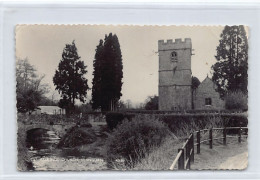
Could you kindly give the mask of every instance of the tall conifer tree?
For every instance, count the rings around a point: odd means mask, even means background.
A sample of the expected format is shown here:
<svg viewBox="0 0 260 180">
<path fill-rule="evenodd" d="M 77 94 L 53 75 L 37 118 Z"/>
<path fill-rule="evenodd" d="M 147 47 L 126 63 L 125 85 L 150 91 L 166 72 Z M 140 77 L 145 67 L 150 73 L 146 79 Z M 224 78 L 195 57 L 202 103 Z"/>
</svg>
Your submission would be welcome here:
<svg viewBox="0 0 260 180">
<path fill-rule="evenodd" d="M 55 89 L 59 91 L 59 93 L 61 93 L 62 98 L 59 103 L 61 107 L 65 108 L 68 113 L 73 109 L 75 104 L 75 100 L 78 99 L 82 102 L 85 102 L 85 98 L 87 95 L 87 91 L 89 87 L 88 88 L 87 80 L 84 76 L 87 72 L 86 67 L 88 67 L 84 65 L 84 61 L 81 61 L 79 56 L 77 52 L 77 48 L 73 40 L 72 44 L 66 44 L 62 54 L 62 58 L 58 66 L 58 70 L 56 70 L 53 80 L 54 84 L 56 87 Z"/>
<path fill-rule="evenodd" d="M 107 34 L 103 43 L 102 39 L 97 47 L 96 52 L 94 63 L 94 71 L 93 73 L 94 77 L 92 83 L 93 83 L 92 92 L 92 105 L 93 109 L 101 108 L 103 112 L 104 111 L 114 110 L 119 100 L 122 95 L 121 93 L 122 85 L 123 71 L 122 56 L 119 42 L 117 36 L 110 33 L 107 37 Z"/>
<path fill-rule="evenodd" d="M 244 26 L 240 25 L 238 26 L 225 26 L 225 27 L 220 37 L 219 44 L 217 48 L 217 54 L 216 56 L 217 62 L 212 66 L 213 74 L 212 80 L 217 84 L 217 90 L 223 98 L 228 91 L 235 91 L 240 90 L 245 93 L 247 93 L 248 76 L 247 72 L 248 68 L 248 42 L 245 31 Z"/>
</svg>

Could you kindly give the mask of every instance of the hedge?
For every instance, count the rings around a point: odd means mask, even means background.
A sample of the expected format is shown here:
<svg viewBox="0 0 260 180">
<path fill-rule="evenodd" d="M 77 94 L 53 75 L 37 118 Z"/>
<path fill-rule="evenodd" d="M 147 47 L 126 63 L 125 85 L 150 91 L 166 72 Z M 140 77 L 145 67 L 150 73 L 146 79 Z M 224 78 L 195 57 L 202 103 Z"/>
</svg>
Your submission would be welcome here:
<svg viewBox="0 0 260 180">
<path fill-rule="evenodd" d="M 110 130 L 112 130 L 117 127 L 117 125 L 121 124 L 124 119 L 132 120 L 133 117 L 135 117 L 135 114 L 131 114 L 116 112 L 111 112 L 106 114 L 106 119 L 107 125 Z"/>
<path fill-rule="evenodd" d="M 172 132 L 175 132 L 180 129 L 184 126 L 188 126 L 192 124 L 198 128 L 203 129 L 209 125 L 209 122 L 214 124 L 218 123 L 222 123 L 218 125 L 220 126 L 229 127 L 239 127 L 240 125 L 243 127 L 247 127 L 248 123 L 248 119 L 246 115 L 244 114 L 239 113 L 229 114 L 218 114 L 214 113 L 208 114 L 204 114 L 200 113 L 202 114 L 142 114 L 140 115 L 149 116 L 154 116 L 160 120 L 166 123 Z M 111 113 L 107 113 L 106 115 L 106 119 L 108 127 L 112 130 L 113 129 L 125 119 L 131 120 L 138 114 L 136 113 L 126 113 L 115 112 Z M 221 122 L 215 122 L 213 121 L 218 121 L 219 117 L 221 120 Z"/>
</svg>

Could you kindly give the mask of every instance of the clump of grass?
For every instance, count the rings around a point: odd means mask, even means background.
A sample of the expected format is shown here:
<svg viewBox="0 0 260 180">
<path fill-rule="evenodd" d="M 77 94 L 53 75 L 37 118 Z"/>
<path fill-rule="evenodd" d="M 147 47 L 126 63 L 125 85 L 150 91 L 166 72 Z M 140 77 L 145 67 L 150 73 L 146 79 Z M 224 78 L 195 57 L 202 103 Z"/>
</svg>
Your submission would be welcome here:
<svg viewBox="0 0 260 180">
<path fill-rule="evenodd" d="M 138 161 L 137 163 L 132 160 L 133 159 L 126 160 L 125 159 L 123 163 L 113 162 L 113 169 L 118 170 L 168 170 L 173 161 L 177 154 L 177 151 L 172 151 L 177 147 L 182 146 L 183 142 L 182 140 L 176 139 L 170 135 L 166 137 L 161 145 L 162 146 L 151 146 L 149 147 L 150 151 L 148 151 L 145 148 L 141 151 L 143 152 L 142 154 L 138 154 Z"/>
</svg>

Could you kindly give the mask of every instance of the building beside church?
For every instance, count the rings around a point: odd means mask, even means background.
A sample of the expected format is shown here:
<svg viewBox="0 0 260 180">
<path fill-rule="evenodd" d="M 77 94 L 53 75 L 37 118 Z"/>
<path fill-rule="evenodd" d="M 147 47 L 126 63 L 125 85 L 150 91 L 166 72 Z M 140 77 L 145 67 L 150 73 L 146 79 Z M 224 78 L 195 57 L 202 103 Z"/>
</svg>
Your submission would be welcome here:
<svg viewBox="0 0 260 180">
<path fill-rule="evenodd" d="M 185 40 L 179 39 L 171 40 L 167 40 L 165 43 L 163 39 L 158 41 L 159 63 L 159 84 L 158 89 L 159 93 L 159 110 L 171 110 L 175 111 L 186 110 L 192 110 L 192 100 L 194 104 L 194 109 L 202 110 L 204 109 L 219 110 L 224 108 L 224 103 L 219 97 L 218 91 L 216 92 L 214 84 L 211 79 L 207 77 L 200 85 L 197 89 L 192 98 L 191 87 L 191 78 L 192 74 L 191 67 L 192 43 L 190 38 L 185 38 Z"/>
<path fill-rule="evenodd" d="M 193 94 L 194 109 L 197 110 L 220 110 L 224 109 L 225 105 L 223 100 L 221 99 L 220 98 L 219 94 L 216 90 L 217 87 L 216 86 L 212 80 L 207 76 L 201 83 L 198 87 Z"/>
</svg>

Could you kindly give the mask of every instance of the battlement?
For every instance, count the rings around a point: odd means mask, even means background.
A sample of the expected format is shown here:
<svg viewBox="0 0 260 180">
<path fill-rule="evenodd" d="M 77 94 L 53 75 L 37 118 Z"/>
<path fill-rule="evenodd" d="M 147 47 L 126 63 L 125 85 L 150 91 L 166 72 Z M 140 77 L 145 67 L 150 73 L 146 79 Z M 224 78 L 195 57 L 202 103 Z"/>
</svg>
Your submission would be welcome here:
<svg viewBox="0 0 260 180">
<path fill-rule="evenodd" d="M 177 48 L 176 49 L 188 48 L 186 49 L 190 48 L 191 49 L 192 47 L 191 38 L 185 38 L 184 41 L 180 38 L 179 39 L 175 39 L 175 41 L 171 40 L 173 39 L 169 39 L 165 42 L 164 40 L 158 40 L 158 47 L 159 51 L 162 50 L 173 49 Z"/>
<path fill-rule="evenodd" d="M 191 43 L 191 39 L 189 38 L 185 38 L 183 42 L 181 38 L 177 38 L 179 39 L 175 39 L 174 43 L 172 39 L 168 39 L 166 42 L 163 40 L 158 40 L 158 44 L 161 45 L 175 44 L 184 43 Z"/>
</svg>

